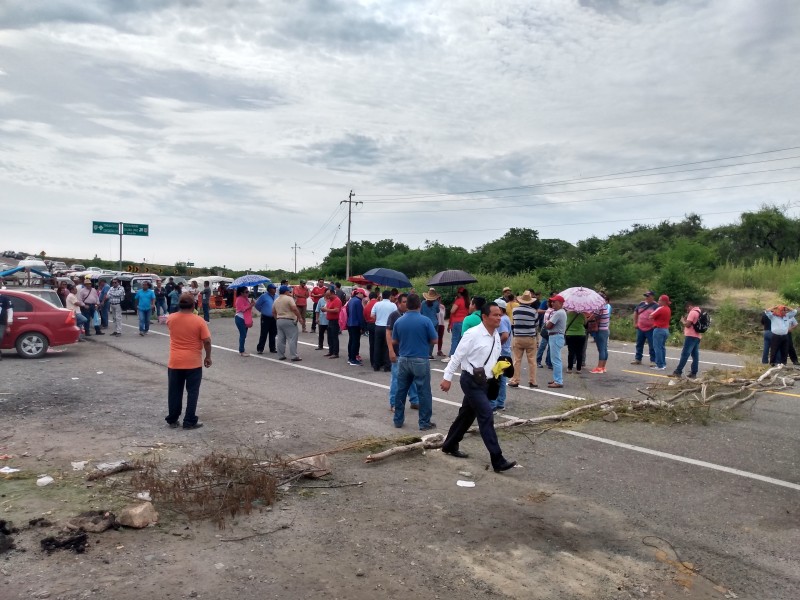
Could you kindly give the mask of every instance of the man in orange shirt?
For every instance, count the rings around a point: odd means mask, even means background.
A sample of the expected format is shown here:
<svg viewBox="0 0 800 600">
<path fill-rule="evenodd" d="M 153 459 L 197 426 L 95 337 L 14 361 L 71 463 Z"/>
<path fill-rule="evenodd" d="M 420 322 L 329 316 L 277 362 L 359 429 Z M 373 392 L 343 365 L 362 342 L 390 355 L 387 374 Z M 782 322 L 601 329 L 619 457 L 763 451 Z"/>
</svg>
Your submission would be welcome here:
<svg viewBox="0 0 800 600">
<path fill-rule="evenodd" d="M 168 362 L 168 415 L 165 419 L 171 428 L 178 428 L 178 420 L 181 414 L 184 387 L 187 393 L 186 409 L 183 420 L 183 429 L 196 429 L 202 427 L 196 415 L 196 409 L 202 377 L 203 366 L 208 368 L 212 365 L 211 356 L 211 335 L 207 324 L 202 317 L 194 314 L 194 298 L 191 293 L 186 292 L 179 297 L 179 311 L 169 315 L 167 321 L 170 337 L 170 350 Z M 206 358 L 201 357 L 204 349 Z"/>
<path fill-rule="evenodd" d="M 306 319 L 307 301 L 309 297 L 309 291 L 306 285 L 306 281 L 301 279 L 299 285 L 293 287 L 292 295 L 296 305 L 301 314 L 300 321 L 303 333 L 307 333 L 306 324 Z"/>
<path fill-rule="evenodd" d="M 310 296 L 313 303 L 312 320 L 312 324 L 311 331 L 312 333 L 316 332 L 317 320 L 317 307 L 319 302 L 324 296 L 327 290 L 327 289 L 324 283 L 324 279 L 320 278 L 317 283 L 313 288 Z"/>
</svg>

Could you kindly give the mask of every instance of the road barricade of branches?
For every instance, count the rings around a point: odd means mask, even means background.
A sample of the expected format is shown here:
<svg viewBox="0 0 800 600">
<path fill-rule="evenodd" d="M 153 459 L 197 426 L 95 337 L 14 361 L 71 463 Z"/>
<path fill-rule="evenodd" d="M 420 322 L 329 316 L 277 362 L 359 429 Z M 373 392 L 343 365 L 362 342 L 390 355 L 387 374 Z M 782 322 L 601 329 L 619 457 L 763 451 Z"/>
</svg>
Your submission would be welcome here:
<svg viewBox="0 0 800 600">
<path fill-rule="evenodd" d="M 613 421 L 617 420 L 616 411 L 624 409 L 623 415 L 646 411 L 651 414 L 660 412 L 671 413 L 679 409 L 685 411 L 701 411 L 706 414 L 713 409 L 720 412 L 732 411 L 746 403 L 757 399 L 761 393 L 778 392 L 793 387 L 800 378 L 800 370 L 779 365 L 770 368 L 758 377 L 752 378 L 727 374 L 709 374 L 699 379 L 672 379 L 667 383 L 654 383 L 636 390 L 639 395 L 635 397 L 613 398 L 585 403 L 560 413 L 524 419 L 511 418 L 494 425 L 496 430 L 527 426 L 534 426 L 552 423 L 556 424 L 572 421 L 579 416 L 584 419 L 603 418 L 613 414 Z M 380 452 L 369 454 L 365 459 L 366 463 L 376 462 L 386 458 L 415 451 L 441 448 L 445 435 L 438 433 L 424 436 L 418 440 L 389 448 Z M 467 433 L 478 433 L 478 426 L 472 426 Z"/>
</svg>

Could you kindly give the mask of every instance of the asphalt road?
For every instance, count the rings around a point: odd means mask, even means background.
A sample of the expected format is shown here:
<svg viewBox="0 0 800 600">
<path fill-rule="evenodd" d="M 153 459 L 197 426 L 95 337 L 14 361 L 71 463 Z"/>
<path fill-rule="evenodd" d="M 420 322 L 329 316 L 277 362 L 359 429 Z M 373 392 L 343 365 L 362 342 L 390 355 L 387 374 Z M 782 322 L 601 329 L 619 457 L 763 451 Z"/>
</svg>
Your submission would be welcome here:
<svg viewBox="0 0 800 600">
<path fill-rule="evenodd" d="M 570 430 L 553 430 L 531 442 L 530 436 L 502 433 L 501 440 L 507 457 L 519 460 L 524 468 L 511 471 L 507 476 L 528 478 L 562 493 L 627 514 L 632 531 L 646 529 L 671 542 L 683 559 L 701 566 L 703 575 L 737 592 L 739 598 L 796 598 L 800 589 L 800 414 L 800 392 L 765 394 L 740 419 L 706 425 L 657 425 L 625 422 L 590 422 Z M 258 396 L 277 385 L 284 391 L 283 400 L 305 416 L 310 432 L 351 431 L 352 437 L 396 435 L 388 408 L 389 375 L 366 367 L 349 367 L 345 359 L 327 360 L 316 349 L 316 334 L 300 334 L 302 363 L 280 362 L 272 354 L 255 355 L 259 323 L 250 331 L 246 347 L 253 355 L 244 359 L 237 354 L 237 334 L 232 319 L 213 319 L 210 325 L 214 344 L 212 376 L 230 381 L 234 393 Z M 636 388 L 655 381 L 666 381 L 665 372 L 654 373 L 645 365 L 631 365 L 633 346 L 613 342 L 606 375 L 565 375 L 565 389 L 508 388 L 507 415 L 529 417 L 560 412 L 566 399 L 582 398 L 587 400 L 636 395 Z M 168 353 L 166 326 L 154 325 L 148 337 L 137 336 L 135 317 L 129 316 L 122 338 L 104 337 L 103 342 L 147 361 L 166 364 Z M 444 363 L 433 362 L 434 416 L 438 431 L 445 432 L 456 415 L 461 398 L 455 385 L 448 395 L 438 390 Z M 226 427 L 237 418 L 202 398 L 199 413 L 212 434 L 215 427 Z M 701 350 L 701 372 L 715 368 L 727 369 L 744 364 L 744 357 Z M 479 437 L 467 439 L 462 447 L 471 454 L 468 465 L 483 464 L 489 459 Z M 416 413 L 408 410 L 404 432 L 417 432 Z M 668 372 L 676 365 L 679 349 L 668 349 Z M 592 344 L 586 351 L 591 368 L 597 356 Z M 550 371 L 541 369 L 538 382 L 547 382 Z M 368 354 L 367 339 L 362 337 L 362 357 Z M 344 357 L 347 335 L 341 337 Z"/>
</svg>

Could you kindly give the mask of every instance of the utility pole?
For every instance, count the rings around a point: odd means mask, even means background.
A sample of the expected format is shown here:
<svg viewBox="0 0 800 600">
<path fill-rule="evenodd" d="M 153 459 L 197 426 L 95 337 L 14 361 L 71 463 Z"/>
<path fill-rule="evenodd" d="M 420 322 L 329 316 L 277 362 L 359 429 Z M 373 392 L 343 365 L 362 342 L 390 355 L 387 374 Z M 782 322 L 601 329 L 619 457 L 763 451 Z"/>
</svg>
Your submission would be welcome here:
<svg viewBox="0 0 800 600">
<path fill-rule="evenodd" d="M 297 250 L 302 248 L 298 246 L 296 242 L 295 243 L 292 247 L 294 250 L 294 273 L 297 274 Z"/>
<path fill-rule="evenodd" d="M 340 201 L 340 205 L 344 203 L 348 203 L 348 224 L 347 233 L 346 256 L 346 279 L 349 279 L 350 275 L 350 256 L 351 234 L 351 221 L 353 198 L 355 195 L 351 189 L 347 200 Z M 359 201 L 354 203 L 357 205 L 364 203 Z"/>
</svg>

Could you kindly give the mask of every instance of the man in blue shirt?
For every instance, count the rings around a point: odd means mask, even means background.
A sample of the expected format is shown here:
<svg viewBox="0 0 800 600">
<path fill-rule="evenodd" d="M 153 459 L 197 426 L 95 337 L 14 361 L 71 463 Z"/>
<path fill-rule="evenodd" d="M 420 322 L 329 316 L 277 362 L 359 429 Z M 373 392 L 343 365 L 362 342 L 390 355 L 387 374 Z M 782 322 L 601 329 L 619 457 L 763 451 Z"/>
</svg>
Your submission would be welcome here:
<svg viewBox="0 0 800 600">
<path fill-rule="evenodd" d="M 134 299 L 136 300 L 139 320 L 139 335 L 144 336 L 149 332 L 150 318 L 155 306 L 155 293 L 150 288 L 150 281 L 146 280 L 142 282 L 142 288 L 136 292 Z"/>
<path fill-rule="evenodd" d="M 511 322 L 507 314 L 507 302 L 499 297 L 495 302 L 502 312 L 500 324 L 497 330 L 500 335 L 501 343 L 501 357 L 506 357 L 511 358 L 512 327 Z M 500 375 L 499 380 L 499 390 L 497 399 L 490 401 L 491 408 L 495 411 L 501 411 L 505 410 L 505 403 L 507 395 L 507 387 L 508 378 L 504 375 Z"/>
<path fill-rule="evenodd" d="M 260 334 L 257 346 L 257 354 L 263 354 L 265 344 L 268 340 L 270 353 L 277 353 L 276 345 L 277 325 L 272 311 L 277 289 L 275 283 L 269 283 L 267 287 L 266 293 L 260 295 L 256 301 L 254 307 L 260 314 Z"/>
<path fill-rule="evenodd" d="M 98 288 L 98 297 L 100 310 L 101 328 L 106 330 L 108 327 L 109 305 L 107 298 L 108 291 L 110 290 L 110 286 L 104 278 L 100 278 Z"/>
<path fill-rule="evenodd" d="M 365 327 L 364 310 L 363 300 L 366 294 L 365 290 L 361 288 L 356 288 L 353 293 L 353 297 L 347 302 L 347 326 L 349 338 L 348 343 L 348 365 L 353 366 L 360 366 L 363 364 L 360 358 L 360 342 L 363 328 Z"/>
<path fill-rule="evenodd" d="M 420 315 L 421 301 L 418 294 L 409 294 L 407 301 L 407 312 L 396 321 L 392 329 L 392 339 L 398 348 L 397 357 L 398 368 L 397 379 L 398 386 L 395 396 L 394 426 L 398 428 L 402 427 L 404 422 L 405 401 L 412 384 L 416 384 L 419 400 L 419 429 L 423 431 L 435 428 L 436 424 L 431 422 L 432 410 L 432 394 L 430 384 L 430 365 L 429 354 L 430 344 L 438 341 L 438 335 L 430 319 Z"/>
</svg>

